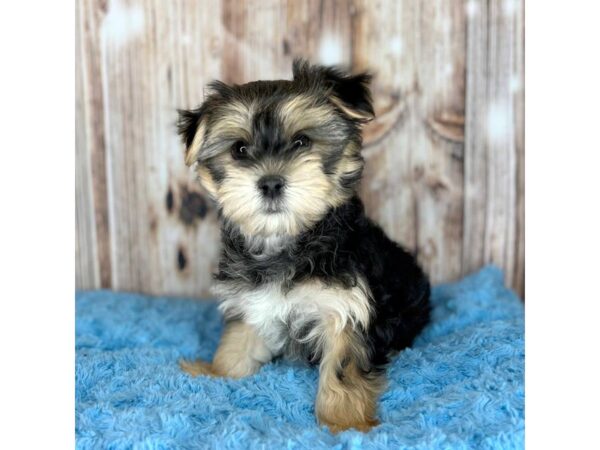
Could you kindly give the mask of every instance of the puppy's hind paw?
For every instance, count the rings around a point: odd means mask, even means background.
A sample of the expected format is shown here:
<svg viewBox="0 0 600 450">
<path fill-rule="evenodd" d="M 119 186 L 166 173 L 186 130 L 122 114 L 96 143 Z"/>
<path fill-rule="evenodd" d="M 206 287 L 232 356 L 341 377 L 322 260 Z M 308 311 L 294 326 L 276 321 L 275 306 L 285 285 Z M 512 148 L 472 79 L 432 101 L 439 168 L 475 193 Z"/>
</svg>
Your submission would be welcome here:
<svg viewBox="0 0 600 450">
<path fill-rule="evenodd" d="M 212 366 L 212 364 L 201 360 L 191 361 L 184 360 L 180 360 L 179 363 L 180 368 L 185 372 L 195 377 L 200 375 L 209 376 L 217 376 Z"/>
</svg>

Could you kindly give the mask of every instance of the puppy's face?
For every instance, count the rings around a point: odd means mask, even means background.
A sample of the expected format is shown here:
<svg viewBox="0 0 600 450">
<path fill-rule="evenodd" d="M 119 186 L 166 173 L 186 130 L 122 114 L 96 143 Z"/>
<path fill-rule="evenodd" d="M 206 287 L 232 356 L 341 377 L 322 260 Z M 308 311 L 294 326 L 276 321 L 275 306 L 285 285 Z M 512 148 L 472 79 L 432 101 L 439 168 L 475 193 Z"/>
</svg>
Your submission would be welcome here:
<svg viewBox="0 0 600 450">
<path fill-rule="evenodd" d="M 186 164 L 194 166 L 203 185 L 217 203 L 224 218 L 238 225 L 246 236 L 296 235 L 320 220 L 330 208 L 340 205 L 353 195 L 362 172 L 360 125 L 374 117 L 368 86 L 369 76 L 365 74 L 351 76 L 334 69 L 308 65 L 298 60 L 293 66 L 293 81 L 259 81 L 239 86 L 229 86 L 217 81 L 211 85 L 212 92 L 197 110 L 180 111 L 179 131 L 186 145 Z"/>
</svg>

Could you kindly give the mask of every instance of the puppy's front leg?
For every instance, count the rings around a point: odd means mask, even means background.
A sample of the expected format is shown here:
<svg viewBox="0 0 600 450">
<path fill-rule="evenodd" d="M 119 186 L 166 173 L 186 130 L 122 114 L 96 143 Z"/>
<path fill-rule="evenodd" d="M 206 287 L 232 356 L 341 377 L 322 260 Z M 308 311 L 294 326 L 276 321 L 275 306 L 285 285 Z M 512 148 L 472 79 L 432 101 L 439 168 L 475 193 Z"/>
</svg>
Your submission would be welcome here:
<svg viewBox="0 0 600 450">
<path fill-rule="evenodd" d="M 320 368 L 319 386 L 316 403 L 316 414 L 320 423 L 327 426 L 334 433 L 353 428 L 366 432 L 372 427 L 379 424 L 375 417 L 377 408 L 377 401 L 380 393 L 383 389 L 385 382 L 383 375 L 372 370 L 362 337 L 350 328 L 340 332 L 333 332 L 328 334 L 325 340 Z"/>
<path fill-rule="evenodd" d="M 194 361 L 181 361 L 180 365 L 183 370 L 193 376 L 202 375 L 239 378 L 251 375 L 257 372 L 263 364 L 271 360 L 273 355 L 262 339 L 251 326 L 241 321 L 227 322 L 222 338 L 211 364 L 200 360 Z"/>
</svg>

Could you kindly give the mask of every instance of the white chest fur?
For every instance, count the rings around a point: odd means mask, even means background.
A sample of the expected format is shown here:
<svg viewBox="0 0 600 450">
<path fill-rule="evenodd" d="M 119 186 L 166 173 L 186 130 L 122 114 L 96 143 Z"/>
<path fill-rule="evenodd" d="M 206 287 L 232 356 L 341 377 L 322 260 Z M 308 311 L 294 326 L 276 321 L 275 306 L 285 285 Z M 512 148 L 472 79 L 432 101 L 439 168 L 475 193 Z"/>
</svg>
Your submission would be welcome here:
<svg viewBox="0 0 600 450">
<path fill-rule="evenodd" d="M 294 339 L 306 342 L 317 339 L 325 332 L 341 332 L 347 325 L 354 326 L 359 325 L 368 327 L 371 306 L 369 299 L 371 293 L 362 279 L 355 287 L 347 288 L 326 285 L 314 279 L 297 285 L 286 293 L 277 282 L 242 291 L 232 291 L 227 284 L 218 284 L 215 288 L 215 292 L 222 300 L 220 308 L 225 315 L 239 316 L 247 323 L 253 326 L 262 337 L 274 354 L 280 354 L 288 339 Z"/>
</svg>

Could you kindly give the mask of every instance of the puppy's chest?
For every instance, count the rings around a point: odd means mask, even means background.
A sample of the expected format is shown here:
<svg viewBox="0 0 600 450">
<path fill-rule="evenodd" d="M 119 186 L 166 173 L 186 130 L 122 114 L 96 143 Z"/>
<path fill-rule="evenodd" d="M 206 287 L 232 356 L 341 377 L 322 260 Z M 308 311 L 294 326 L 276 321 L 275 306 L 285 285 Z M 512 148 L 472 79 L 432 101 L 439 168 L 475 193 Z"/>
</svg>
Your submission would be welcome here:
<svg viewBox="0 0 600 450">
<path fill-rule="evenodd" d="M 274 354 L 285 353 L 289 356 L 307 356 L 289 354 L 290 350 L 294 352 L 314 352 L 310 348 L 323 334 L 342 329 L 349 324 L 354 325 L 360 323 L 364 326 L 368 325 L 370 309 L 369 296 L 362 283 L 352 288 L 347 288 L 325 285 L 321 282 L 315 280 L 298 284 L 288 291 L 283 289 L 281 283 L 271 283 L 240 290 L 238 285 L 237 293 L 230 292 L 226 284 L 217 285 L 216 290 L 222 299 L 220 307 L 226 317 L 238 317 L 253 326 L 265 341 Z"/>
</svg>

